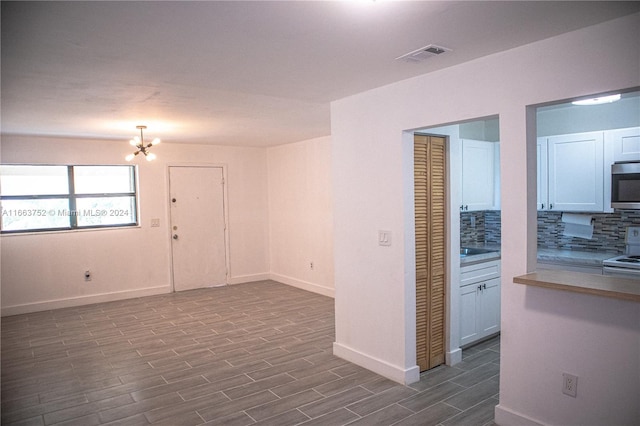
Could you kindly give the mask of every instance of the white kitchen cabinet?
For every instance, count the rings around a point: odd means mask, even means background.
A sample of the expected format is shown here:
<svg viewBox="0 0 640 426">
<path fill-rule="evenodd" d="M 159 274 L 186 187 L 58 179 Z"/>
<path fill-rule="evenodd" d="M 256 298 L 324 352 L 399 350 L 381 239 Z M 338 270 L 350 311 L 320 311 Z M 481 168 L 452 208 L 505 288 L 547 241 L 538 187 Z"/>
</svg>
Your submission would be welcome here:
<svg viewBox="0 0 640 426">
<path fill-rule="evenodd" d="M 548 176 L 547 172 L 548 168 L 547 153 L 547 138 L 538 138 L 537 141 L 537 210 L 549 210 L 548 191 Z"/>
<path fill-rule="evenodd" d="M 593 212 L 604 211 L 605 206 L 604 199 L 604 141 L 603 132 L 590 132 L 555 136 L 544 138 L 538 138 L 538 207 L 543 210 L 566 211 L 584 211 Z M 546 144 L 546 183 L 541 169 L 544 165 L 544 156 Z"/>
<path fill-rule="evenodd" d="M 460 323 L 460 346 L 464 346 L 487 337 L 500 331 L 500 261 L 496 260 L 468 266 L 461 268 L 460 305 L 461 318 Z"/>
<path fill-rule="evenodd" d="M 462 141 L 462 200 L 461 211 L 468 211 L 489 210 L 496 209 L 496 200 L 495 159 L 496 155 L 495 148 L 497 143 L 466 139 Z"/>
<path fill-rule="evenodd" d="M 491 335 L 500 331 L 500 278 L 496 278 L 482 283 L 482 288 L 480 291 L 480 296 L 479 303 L 480 307 L 479 312 L 479 325 L 478 329 L 480 334 L 479 338 L 482 338 Z"/>
<path fill-rule="evenodd" d="M 613 161 L 617 162 L 622 161 L 640 161 L 640 127 L 634 127 L 632 128 L 618 129 L 605 132 L 606 144 L 613 146 Z M 605 173 L 611 171 L 606 169 L 605 169 Z"/>
<path fill-rule="evenodd" d="M 470 285 L 468 286 L 460 287 L 460 310 L 461 314 L 460 325 L 460 346 L 469 344 L 479 339 L 478 334 L 479 336 L 479 295 L 478 285 Z"/>
</svg>

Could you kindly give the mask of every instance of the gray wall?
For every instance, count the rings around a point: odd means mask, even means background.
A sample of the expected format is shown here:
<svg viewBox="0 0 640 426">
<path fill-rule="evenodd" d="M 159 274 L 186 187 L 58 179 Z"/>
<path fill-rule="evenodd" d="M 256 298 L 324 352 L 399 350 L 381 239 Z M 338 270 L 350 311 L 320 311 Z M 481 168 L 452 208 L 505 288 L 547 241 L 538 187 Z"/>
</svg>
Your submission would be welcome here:
<svg viewBox="0 0 640 426">
<path fill-rule="evenodd" d="M 544 136 L 623 128 L 640 126 L 640 96 L 627 97 L 623 97 L 620 101 L 608 104 L 589 106 L 575 106 L 569 103 L 548 107 L 537 108 L 537 136 Z"/>
</svg>

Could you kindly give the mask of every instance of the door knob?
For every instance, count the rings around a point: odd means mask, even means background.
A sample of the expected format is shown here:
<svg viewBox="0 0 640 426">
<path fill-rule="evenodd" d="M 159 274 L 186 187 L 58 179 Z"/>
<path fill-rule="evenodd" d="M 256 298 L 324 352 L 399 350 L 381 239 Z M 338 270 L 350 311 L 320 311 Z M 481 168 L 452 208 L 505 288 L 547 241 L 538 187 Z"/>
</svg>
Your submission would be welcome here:
<svg viewBox="0 0 640 426">
<path fill-rule="evenodd" d="M 172 238 L 175 240 L 179 239 L 178 238 L 178 235 L 176 234 L 174 234 Z"/>
<path fill-rule="evenodd" d="M 175 203 L 177 201 L 176 198 L 172 198 L 172 202 Z"/>
</svg>

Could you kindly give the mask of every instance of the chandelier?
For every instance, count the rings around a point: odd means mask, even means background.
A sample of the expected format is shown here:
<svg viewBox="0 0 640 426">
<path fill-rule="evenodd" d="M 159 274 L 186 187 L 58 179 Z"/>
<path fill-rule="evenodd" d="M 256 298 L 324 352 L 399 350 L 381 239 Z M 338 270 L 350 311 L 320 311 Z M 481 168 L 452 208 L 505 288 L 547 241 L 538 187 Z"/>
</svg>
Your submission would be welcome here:
<svg viewBox="0 0 640 426">
<path fill-rule="evenodd" d="M 144 125 L 139 125 L 135 127 L 140 130 L 140 137 L 136 136 L 130 140 L 130 144 L 136 148 L 135 152 L 128 155 L 125 158 L 126 161 L 130 161 L 134 159 L 138 154 L 143 153 L 147 161 L 151 161 L 155 159 L 156 155 L 148 150 L 153 146 L 158 144 L 162 141 L 158 138 L 153 139 L 151 143 L 145 144 L 143 136 L 143 130 L 148 127 Z"/>
</svg>

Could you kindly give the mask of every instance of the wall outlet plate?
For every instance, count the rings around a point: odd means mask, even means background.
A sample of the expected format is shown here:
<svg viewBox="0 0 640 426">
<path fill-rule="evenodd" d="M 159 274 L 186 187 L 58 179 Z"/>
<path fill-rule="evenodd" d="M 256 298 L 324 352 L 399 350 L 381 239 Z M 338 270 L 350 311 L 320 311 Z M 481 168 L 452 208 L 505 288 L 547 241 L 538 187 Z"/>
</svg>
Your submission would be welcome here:
<svg viewBox="0 0 640 426">
<path fill-rule="evenodd" d="M 578 377 L 574 375 L 567 373 L 563 373 L 563 380 L 562 393 L 571 396 L 575 398 L 577 395 L 577 383 Z"/>
</svg>

